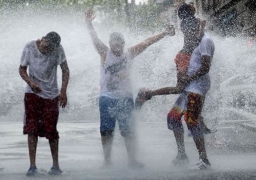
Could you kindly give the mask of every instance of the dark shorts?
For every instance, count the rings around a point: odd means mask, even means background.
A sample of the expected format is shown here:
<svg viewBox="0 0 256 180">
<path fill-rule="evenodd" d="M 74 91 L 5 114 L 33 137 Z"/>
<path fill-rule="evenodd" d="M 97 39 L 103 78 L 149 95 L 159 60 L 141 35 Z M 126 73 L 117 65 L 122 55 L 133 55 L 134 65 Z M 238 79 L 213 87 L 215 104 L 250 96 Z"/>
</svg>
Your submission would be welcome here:
<svg viewBox="0 0 256 180">
<path fill-rule="evenodd" d="M 167 125 L 170 130 L 176 130 L 183 131 L 183 129 L 181 119 L 184 114 L 184 119 L 189 129 L 193 131 L 195 136 L 200 135 L 202 135 L 200 131 L 200 125 L 198 119 L 201 113 L 203 105 L 204 99 L 204 97 L 198 94 L 193 93 L 189 92 L 184 92 L 179 96 L 174 105 L 170 111 L 167 116 Z"/>
<path fill-rule="evenodd" d="M 116 99 L 111 98 L 103 96 L 101 96 L 99 100 L 100 120 L 100 131 L 103 136 L 108 132 L 113 132 L 115 128 L 116 121 L 118 121 L 119 127 L 120 132 L 122 136 L 127 136 L 131 135 L 133 124 L 132 112 L 134 108 L 134 103 L 132 98 Z"/>
<path fill-rule="evenodd" d="M 45 99 L 40 97 L 35 94 L 31 93 L 25 93 L 24 101 L 25 111 L 23 134 L 35 135 L 36 136 L 45 137 L 48 139 L 58 139 L 59 135 L 57 129 L 57 125 L 59 113 L 59 108 L 58 97 L 57 97 L 53 99 Z"/>
</svg>

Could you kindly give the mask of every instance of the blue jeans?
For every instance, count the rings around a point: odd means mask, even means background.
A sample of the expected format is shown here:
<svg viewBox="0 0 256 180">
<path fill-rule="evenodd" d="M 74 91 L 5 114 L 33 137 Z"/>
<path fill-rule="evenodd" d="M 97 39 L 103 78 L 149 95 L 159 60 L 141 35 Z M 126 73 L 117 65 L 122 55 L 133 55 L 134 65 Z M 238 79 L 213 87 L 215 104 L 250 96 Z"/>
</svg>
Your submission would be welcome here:
<svg viewBox="0 0 256 180">
<path fill-rule="evenodd" d="M 120 132 L 122 136 L 128 136 L 131 134 L 133 125 L 133 121 L 132 112 L 134 108 L 134 103 L 132 98 L 114 99 L 109 97 L 103 96 L 101 96 L 99 100 L 100 120 L 100 131 L 102 136 L 108 132 L 113 132 L 115 128 L 116 121 L 118 121 L 119 127 Z"/>
</svg>

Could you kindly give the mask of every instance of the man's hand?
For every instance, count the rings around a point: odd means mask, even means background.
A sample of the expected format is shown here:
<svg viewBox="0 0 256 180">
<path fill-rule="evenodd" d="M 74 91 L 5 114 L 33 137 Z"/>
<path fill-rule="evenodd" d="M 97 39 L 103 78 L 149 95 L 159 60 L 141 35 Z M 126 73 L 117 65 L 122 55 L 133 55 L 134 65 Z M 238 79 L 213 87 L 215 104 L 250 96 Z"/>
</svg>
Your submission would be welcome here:
<svg viewBox="0 0 256 180">
<path fill-rule="evenodd" d="M 34 82 L 30 82 L 29 85 L 31 87 L 32 91 L 36 93 L 40 93 L 42 91 L 40 87 L 35 83 Z"/>
<path fill-rule="evenodd" d="M 150 90 L 146 90 L 144 93 L 144 95 L 146 100 L 150 100 L 151 99 L 153 95 L 152 96 L 152 91 Z"/>
<path fill-rule="evenodd" d="M 187 75 L 181 75 L 183 76 L 179 76 L 179 81 L 185 86 L 191 81 L 190 77 Z"/>
<path fill-rule="evenodd" d="M 151 91 L 146 89 L 147 88 L 141 88 L 138 93 L 137 97 L 135 99 L 135 105 L 136 109 L 140 109 L 142 106 L 146 101 L 151 99 L 152 95 Z"/>
<path fill-rule="evenodd" d="M 85 18 L 86 22 L 92 22 L 93 19 L 95 19 L 94 13 L 92 9 L 91 9 L 85 12 Z"/>
<path fill-rule="evenodd" d="M 60 92 L 59 97 L 59 102 L 61 107 L 64 108 L 66 107 L 67 103 L 67 97 L 66 92 Z"/>
</svg>

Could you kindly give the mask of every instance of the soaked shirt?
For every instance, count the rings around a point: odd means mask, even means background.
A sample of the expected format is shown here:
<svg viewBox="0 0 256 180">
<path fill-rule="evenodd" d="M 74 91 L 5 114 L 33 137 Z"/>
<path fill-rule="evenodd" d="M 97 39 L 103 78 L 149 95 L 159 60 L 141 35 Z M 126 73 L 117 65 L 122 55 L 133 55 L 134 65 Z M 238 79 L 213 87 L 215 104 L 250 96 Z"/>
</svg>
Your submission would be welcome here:
<svg viewBox="0 0 256 180">
<path fill-rule="evenodd" d="M 130 77 L 131 63 L 131 56 L 129 52 L 124 52 L 121 56 L 117 56 L 113 54 L 111 50 L 108 50 L 105 63 L 104 64 L 101 68 L 100 82 L 101 90 L 101 96 L 105 96 L 116 99 L 130 97 L 132 98 L 132 90 Z"/>
<path fill-rule="evenodd" d="M 20 63 L 21 66 L 28 66 L 29 74 L 30 79 L 38 85 L 42 90 L 42 92 L 36 94 L 39 96 L 46 99 L 53 99 L 58 96 L 59 93 L 57 81 L 57 66 L 66 61 L 66 59 L 64 51 L 61 45 L 52 52 L 49 54 L 43 54 L 39 51 L 37 46 L 36 41 L 32 41 L 28 43 L 27 43 L 23 51 Z M 34 93 L 28 84 L 25 89 L 26 94 L 27 93 Z"/>
<path fill-rule="evenodd" d="M 212 59 L 214 54 L 215 48 L 214 42 L 208 37 L 209 36 L 204 35 L 201 40 L 199 44 L 194 50 L 191 56 L 187 74 L 190 76 L 194 74 L 201 68 L 202 64 L 202 56 L 208 56 Z M 211 84 L 209 75 L 208 73 L 202 76 L 198 79 L 189 83 L 185 89 L 185 91 L 190 92 L 191 92 L 205 96 L 205 95 L 209 89 Z"/>
</svg>

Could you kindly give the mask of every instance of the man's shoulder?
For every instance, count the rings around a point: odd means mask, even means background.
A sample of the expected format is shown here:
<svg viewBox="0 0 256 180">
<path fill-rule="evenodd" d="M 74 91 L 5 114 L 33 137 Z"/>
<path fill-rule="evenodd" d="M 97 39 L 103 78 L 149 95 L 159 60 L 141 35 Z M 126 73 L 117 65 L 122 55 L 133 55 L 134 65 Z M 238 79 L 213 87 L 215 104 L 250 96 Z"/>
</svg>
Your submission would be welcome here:
<svg viewBox="0 0 256 180">
<path fill-rule="evenodd" d="M 60 44 L 59 43 L 58 49 L 63 50 L 63 46 Z"/>
<path fill-rule="evenodd" d="M 58 47 L 56 52 L 59 54 L 63 54 L 64 53 L 64 49 L 62 45 L 60 44 Z"/>
<path fill-rule="evenodd" d="M 201 46 L 214 47 L 215 47 L 214 40 L 213 42 L 212 38 L 206 35 L 204 35 L 201 40 L 199 45 Z"/>
<path fill-rule="evenodd" d="M 29 41 L 28 44 L 27 42 L 24 49 L 29 50 L 36 48 L 35 47 L 36 40 L 35 42 L 35 40 L 31 40 L 33 41 Z"/>
<path fill-rule="evenodd" d="M 205 35 L 203 36 L 201 41 L 207 43 L 207 42 L 210 43 L 214 44 L 213 40 L 212 39 L 209 35 Z"/>
</svg>

